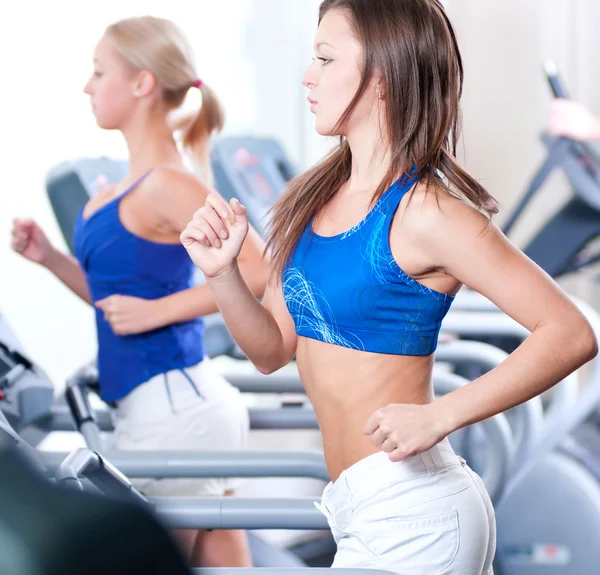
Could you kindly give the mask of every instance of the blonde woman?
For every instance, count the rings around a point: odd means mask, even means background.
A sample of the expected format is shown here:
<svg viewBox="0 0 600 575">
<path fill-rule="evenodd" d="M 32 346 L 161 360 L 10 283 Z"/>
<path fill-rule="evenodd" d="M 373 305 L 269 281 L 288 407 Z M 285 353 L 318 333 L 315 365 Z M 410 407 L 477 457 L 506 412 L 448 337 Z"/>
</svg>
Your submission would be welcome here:
<svg viewBox="0 0 600 575">
<path fill-rule="evenodd" d="M 175 140 L 172 118 L 190 90 L 200 90 L 203 104 L 197 113 L 180 119 L 177 127 L 183 129 L 183 145 L 208 172 L 209 137 L 223 126 L 223 112 L 214 94 L 197 74 L 188 44 L 177 25 L 162 19 L 144 17 L 122 20 L 108 27 L 94 53 L 94 72 L 85 87 L 99 127 L 122 132 L 129 150 L 129 170 L 122 181 L 93 197 L 81 212 L 75 231 L 75 259 L 56 250 L 32 220 L 15 220 L 13 232 L 13 248 L 25 257 L 47 268 L 77 295 L 96 308 L 99 373 L 102 399 L 116 405 L 116 443 L 121 450 L 241 449 L 245 446 L 249 427 L 247 411 L 237 390 L 212 370 L 204 357 L 202 316 L 218 311 L 209 285 L 192 286 L 193 266 L 178 237 L 193 214 L 212 190 L 187 170 Z M 251 560 L 244 531 L 198 532 L 189 530 L 176 533 L 194 565 L 211 566 L 250 566 Z M 140 487 L 148 495 L 217 496 L 233 494 L 234 483 L 225 479 L 146 480 Z M 268 273 L 258 235 L 252 232 L 244 243 L 240 257 L 243 274 L 254 295 L 262 296 Z"/>
</svg>

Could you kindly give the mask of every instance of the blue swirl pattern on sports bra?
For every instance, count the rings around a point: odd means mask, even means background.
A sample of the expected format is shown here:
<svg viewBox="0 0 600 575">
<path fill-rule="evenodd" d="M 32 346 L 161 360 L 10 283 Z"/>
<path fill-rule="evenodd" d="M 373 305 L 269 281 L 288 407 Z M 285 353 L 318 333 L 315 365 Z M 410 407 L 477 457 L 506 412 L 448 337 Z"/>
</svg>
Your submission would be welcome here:
<svg viewBox="0 0 600 575">
<path fill-rule="evenodd" d="M 450 308 L 454 296 L 441 293 L 423 285 L 405 273 L 397 264 L 392 254 L 389 241 L 390 226 L 401 200 L 416 182 L 416 177 L 403 176 L 385 192 L 363 220 L 342 234 L 326 237 L 313 233 L 311 221 L 304 231 L 282 275 L 282 289 L 287 308 L 293 318 L 298 335 L 357 350 L 387 354 L 421 356 L 429 355 L 435 351 L 442 320 Z"/>
</svg>

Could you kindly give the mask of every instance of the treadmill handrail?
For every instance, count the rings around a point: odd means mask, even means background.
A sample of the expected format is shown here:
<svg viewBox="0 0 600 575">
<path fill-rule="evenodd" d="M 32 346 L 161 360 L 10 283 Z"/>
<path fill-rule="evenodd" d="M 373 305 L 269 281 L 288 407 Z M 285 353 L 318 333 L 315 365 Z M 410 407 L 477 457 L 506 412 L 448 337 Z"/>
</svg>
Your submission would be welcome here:
<svg viewBox="0 0 600 575">
<path fill-rule="evenodd" d="M 79 448 L 68 455 L 58 467 L 55 476 L 57 483 L 74 486 L 78 489 L 84 490 L 80 479 L 84 478 L 88 480 L 103 493 L 110 496 L 128 499 L 134 499 L 147 504 L 148 500 L 134 488 L 128 478 L 126 477 L 106 459 L 97 453 L 87 448 Z"/>
<path fill-rule="evenodd" d="M 169 478 L 246 477 L 304 477 L 329 481 L 329 475 L 323 455 L 319 452 L 304 451 L 300 452 L 280 451 L 179 451 L 115 451 L 107 450 L 101 455 L 109 461 L 122 473 L 129 478 L 142 477 Z M 50 474 L 54 475 L 69 452 L 40 452 L 41 458 Z"/>
<path fill-rule="evenodd" d="M 195 568 L 191 570 L 192 575 L 331 575 L 331 568 L 306 568 L 277 568 L 276 571 L 272 568 Z M 392 572 L 383 570 L 350 568 L 340 568 L 335 570 L 337 575 L 392 575 Z"/>
<path fill-rule="evenodd" d="M 509 424 L 503 415 L 498 415 L 481 424 L 492 445 L 488 452 L 488 467 L 483 476 L 484 481 L 492 499 L 496 499 L 502 491 L 512 468 L 514 457 L 514 449 L 512 445 L 512 437 Z M 164 475 L 170 471 L 164 468 L 171 458 L 162 456 L 156 452 L 108 451 L 102 449 L 102 454 L 108 457 L 127 475 L 133 477 L 181 477 L 181 475 L 174 474 Z M 434 388 L 436 392 L 446 393 L 470 383 L 466 379 L 442 370 L 434 370 Z M 228 473 L 235 477 L 256 477 L 253 464 L 241 476 L 239 468 L 243 455 L 236 456 L 236 461 L 231 462 L 231 451 L 220 455 L 226 459 L 220 459 L 219 463 L 231 465 L 228 471 L 217 472 L 216 468 L 211 476 L 224 476 Z M 202 458 L 214 462 L 214 452 L 184 452 L 188 467 L 180 466 L 177 471 L 189 477 L 189 466 L 204 468 L 202 462 L 197 461 L 200 453 Z M 285 418 L 290 411 L 299 408 L 284 408 L 276 410 L 271 409 L 263 410 Z M 328 476 L 318 474 L 317 478 L 328 480 Z M 312 414 L 311 410 L 300 408 L 306 414 Z M 93 422 L 87 421 L 85 426 L 95 426 Z M 283 475 L 285 476 L 297 476 L 298 469 L 294 469 L 295 475 Z M 265 471 L 261 471 L 259 476 L 264 476 Z M 132 461 L 135 456 L 137 463 Z M 94 434 L 98 432 L 97 425 Z M 193 473 L 203 473 L 199 470 Z"/>
<path fill-rule="evenodd" d="M 318 429 L 318 425 L 312 408 L 306 407 L 288 406 L 280 409 L 266 408 L 249 408 L 251 429 Z M 70 431 L 77 430 L 68 405 L 53 405 L 48 416 L 36 421 L 36 427 L 42 431 Z M 97 425 L 100 431 L 108 432 L 114 430 L 114 425 L 108 409 L 98 409 L 94 411 Z M 87 422 L 90 429 L 93 422 Z"/>
<path fill-rule="evenodd" d="M 184 529 L 279 529 L 302 530 L 308 529 L 329 530 L 327 519 L 316 506 L 320 499 L 313 497 L 281 498 L 271 498 L 211 497 L 170 497 L 152 497 L 150 500 L 161 520 L 168 527 Z"/>
</svg>

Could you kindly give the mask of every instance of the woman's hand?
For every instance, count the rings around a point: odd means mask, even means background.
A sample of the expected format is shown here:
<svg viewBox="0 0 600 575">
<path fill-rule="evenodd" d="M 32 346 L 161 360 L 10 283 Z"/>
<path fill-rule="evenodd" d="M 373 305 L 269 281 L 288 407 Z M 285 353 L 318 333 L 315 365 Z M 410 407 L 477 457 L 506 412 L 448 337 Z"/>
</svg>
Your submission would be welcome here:
<svg viewBox="0 0 600 575">
<path fill-rule="evenodd" d="M 55 249 L 47 238 L 45 234 L 35 221 L 28 219 L 13 219 L 12 238 L 11 245 L 13 250 L 29 260 L 45 266 Z"/>
<path fill-rule="evenodd" d="M 555 136 L 560 136 L 580 141 L 585 141 L 600 140 L 600 119 L 593 114 L 584 106 L 580 103 L 572 100 L 562 99 L 555 99 L 552 103 L 548 127 L 548 134 Z"/>
<path fill-rule="evenodd" d="M 194 214 L 193 218 L 181 235 L 181 241 L 194 263 L 203 273 L 207 279 L 215 278 L 232 269 L 236 262 L 249 228 L 245 208 L 236 199 L 232 199 L 228 205 L 218 194 L 211 193 L 207 198 L 205 205 Z"/>
<path fill-rule="evenodd" d="M 386 407 L 377 410 L 369 419 L 363 430 L 363 434 L 372 436 L 373 443 L 381 447 L 384 452 L 388 454 L 391 461 L 396 462 L 423 452 L 436 445 L 448 435 L 441 424 L 439 415 L 435 413 L 432 404 L 423 405 L 403 404 L 391 404 Z"/>
<path fill-rule="evenodd" d="M 136 297 L 120 295 L 113 295 L 98 301 L 93 305 L 103 311 L 106 321 L 110 324 L 113 331 L 116 335 L 124 336 L 148 332 L 163 325 L 158 316 L 159 299 L 151 300 Z"/>
</svg>

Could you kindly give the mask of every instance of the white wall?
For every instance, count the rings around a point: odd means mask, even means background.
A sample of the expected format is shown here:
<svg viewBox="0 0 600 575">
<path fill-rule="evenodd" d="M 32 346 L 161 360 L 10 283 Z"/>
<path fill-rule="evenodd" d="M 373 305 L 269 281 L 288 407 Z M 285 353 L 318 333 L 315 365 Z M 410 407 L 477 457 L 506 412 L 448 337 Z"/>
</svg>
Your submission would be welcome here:
<svg viewBox="0 0 600 575">
<path fill-rule="evenodd" d="M 318 135 L 314 130 L 314 120 L 307 103 L 307 91 L 301 84 L 301 77 L 311 61 L 313 54 L 313 42 L 317 27 L 319 0 L 256 0 L 250 24 L 248 51 L 256 63 L 257 113 L 255 132 L 262 134 L 277 134 L 287 152 L 298 167 L 302 169 L 314 164 L 336 142 Z"/>
<path fill-rule="evenodd" d="M 44 179 L 47 170 L 64 159 L 99 154 L 122 156 L 125 150 L 119 137 L 96 128 L 82 88 L 90 72 L 93 48 L 106 25 L 120 18 L 148 13 L 172 19 L 183 27 L 197 51 L 200 75 L 217 90 L 225 105 L 228 117 L 227 131 L 272 135 L 278 138 L 301 170 L 314 163 L 334 143 L 316 135 L 300 78 L 311 58 L 319 0 L 107 0 L 97 3 L 56 0 L 36 5 L 34 18 L 31 4 L 12 2 L 7 17 L 0 17 L 0 50 L 3 87 L 0 91 L 4 148 L 3 189 L 0 195 L 0 312 L 8 318 L 32 356 L 59 382 L 96 352 L 92 312 L 45 272 L 13 255 L 8 248 L 10 221 L 16 215 L 31 215 L 39 221 L 56 244 L 64 245 L 45 196 Z M 463 148 L 467 166 L 508 209 L 518 196 L 543 154 L 537 138 L 545 123 L 550 98 L 541 71 L 541 62 L 549 56 L 555 58 L 573 95 L 600 112 L 599 39 L 600 3 L 595 0 L 450 0 L 449 10 L 458 32 L 466 69 Z M 565 183 L 559 177 L 552 181 L 552 191 L 533 206 L 526 225 L 518 229 L 521 240 L 531 234 L 536 223 L 565 197 Z"/>
</svg>

